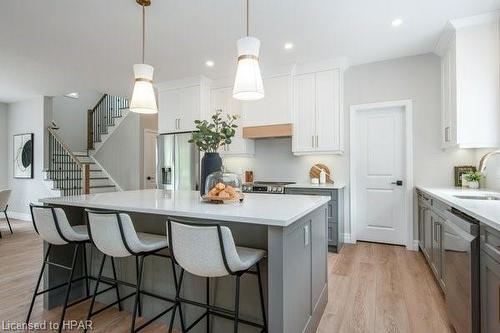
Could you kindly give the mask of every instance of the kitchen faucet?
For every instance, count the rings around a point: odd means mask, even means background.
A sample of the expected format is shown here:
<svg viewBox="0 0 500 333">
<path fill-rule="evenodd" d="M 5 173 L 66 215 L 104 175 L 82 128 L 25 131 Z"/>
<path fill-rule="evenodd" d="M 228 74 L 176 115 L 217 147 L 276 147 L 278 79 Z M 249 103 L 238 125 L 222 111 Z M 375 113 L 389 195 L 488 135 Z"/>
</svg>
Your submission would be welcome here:
<svg viewBox="0 0 500 333">
<path fill-rule="evenodd" d="M 495 150 L 488 153 L 483 156 L 480 160 L 479 164 L 478 171 L 482 173 L 485 169 L 486 167 L 486 163 L 491 156 L 498 154 L 500 154 L 500 148 L 499 150 Z"/>
</svg>

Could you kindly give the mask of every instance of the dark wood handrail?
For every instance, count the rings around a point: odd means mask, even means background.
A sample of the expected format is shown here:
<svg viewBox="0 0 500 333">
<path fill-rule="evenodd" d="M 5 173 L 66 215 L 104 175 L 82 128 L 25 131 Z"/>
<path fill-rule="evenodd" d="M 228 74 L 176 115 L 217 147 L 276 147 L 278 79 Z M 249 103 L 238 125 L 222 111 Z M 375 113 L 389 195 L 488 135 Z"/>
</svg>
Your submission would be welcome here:
<svg viewBox="0 0 500 333">
<path fill-rule="evenodd" d="M 114 120 L 122 116 L 122 110 L 128 108 L 128 100 L 120 97 L 112 96 L 108 94 L 104 94 L 102 96 L 93 108 L 87 111 L 87 149 L 90 150 L 94 149 L 94 143 L 100 141 L 102 133 L 107 133 L 108 127 L 114 125 Z"/>
<path fill-rule="evenodd" d="M 93 111 L 91 112 L 95 112 L 95 111 L 97 108 L 108 95 L 109 94 L 103 94 L 103 95 L 98 101 L 95 105 L 94 108 L 90 109 Z"/>
</svg>

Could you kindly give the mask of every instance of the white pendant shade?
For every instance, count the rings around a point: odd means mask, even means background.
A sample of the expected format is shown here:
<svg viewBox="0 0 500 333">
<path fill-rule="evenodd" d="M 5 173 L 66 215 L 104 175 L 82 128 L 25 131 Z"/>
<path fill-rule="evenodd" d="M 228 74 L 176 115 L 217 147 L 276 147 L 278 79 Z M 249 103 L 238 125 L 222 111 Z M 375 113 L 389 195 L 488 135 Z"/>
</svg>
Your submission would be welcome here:
<svg viewBox="0 0 500 333">
<path fill-rule="evenodd" d="M 135 79 L 135 82 L 132 96 L 129 108 L 132 112 L 147 114 L 153 114 L 158 112 L 155 93 L 153 87 L 152 81 L 153 77 L 153 72 L 154 70 L 152 66 L 145 64 L 135 64 L 133 67 Z"/>
<path fill-rule="evenodd" d="M 233 90 L 233 98 L 240 100 L 257 100 L 264 97 L 264 88 L 258 59 L 260 46 L 260 41 L 254 37 L 245 37 L 237 40 L 238 56 L 238 63 Z"/>
</svg>

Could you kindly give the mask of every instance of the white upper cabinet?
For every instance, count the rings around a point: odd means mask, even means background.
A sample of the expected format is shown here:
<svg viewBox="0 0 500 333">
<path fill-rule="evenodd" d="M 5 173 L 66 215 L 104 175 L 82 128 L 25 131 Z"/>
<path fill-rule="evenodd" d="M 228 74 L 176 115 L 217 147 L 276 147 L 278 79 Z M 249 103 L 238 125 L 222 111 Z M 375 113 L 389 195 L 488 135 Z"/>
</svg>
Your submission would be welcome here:
<svg viewBox="0 0 500 333">
<path fill-rule="evenodd" d="M 254 101 L 242 101 L 242 108 L 243 124 L 245 127 L 270 125 L 291 123 L 291 75 L 282 75 L 263 79 L 265 93 L 265 97 L 262 99 Z"/>
<path fill-rule="evenodd" d="M 195 130 L 194 120 L 198 119 L 202 119 L 208 111 L 210 91 L 208 80 L 203 79 L 174 81 L 162 83 L 158 85 L 159 108 L 158 121 L 158 127 L 159 133 L 170 133 L 191 131 Z"/>
<path fill-rule="evenodd" d="M 441 57 L 441 76 L 442 114 L 441 139 L 442 148 L 458 147 L 463 148 L 491 148 L 500 146 L 500 42 L 499 19 L 498 15 L 490 14 L 450 21 L 439 43 L 436 51 Z"/>
<path fill-rule="evenodd" d="M 221 147 L 220 154 L 225 156 L 234 155 L 253 155 L 255 152 L 255 145 L 254 140 L 243 139 L 242 134 L 242 124 L 241 114 L 242 112 L 241 101 L 237 100 L 232 97 L 232 87 L 226 87 L 222 88 L 211 89 L 211 103 L 210 112 L 207 118 L 208 118 L 219 109 L 222 110 L 222 117 L 224 118 L 228 115 L 237 115 L 241 117 L 236 122 L 238 127 L 230 145 Z"/>
<path fill-rule="evenodd" d="M 331 153 L 335 154 L 339 154 L 343 153 L 343 128 L 342 91 L 342 69 L 331 69 L 310 73 L 295 75 L 294 79 L 293 136 L 293 152 L 298 155 L 303 154 L 327 154 Z"/>
</svg>

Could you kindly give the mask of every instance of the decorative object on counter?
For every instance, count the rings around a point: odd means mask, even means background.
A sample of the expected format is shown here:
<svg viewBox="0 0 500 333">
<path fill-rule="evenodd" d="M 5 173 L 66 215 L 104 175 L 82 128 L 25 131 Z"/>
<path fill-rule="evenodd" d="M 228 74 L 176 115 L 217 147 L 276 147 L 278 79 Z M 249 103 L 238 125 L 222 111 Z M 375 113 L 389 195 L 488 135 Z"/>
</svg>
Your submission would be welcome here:
<svg viewBox="0 0 500 333">
<path fill-rule="evenodd" d="M 320 182 L 319 178 L 311 178 L 311 184 L 315 184 L 316 185 L 320 183 Z"/>
<path fill-rule="evenodd" d="M 454 174 L 455 186 L 458 187 L 467 187 L 467 182 L 464 177 L 467 173 L 476 171 L 476 167 L 474 166 L 455 166 L 454 169 Z M 465 183 L 463 182 L 465 179 Z"/>
<path fill-rule="evenodd" d="M 243 201 L 242 187 L 242 183 L 241 179 L 238 174 L 228 172 L 218 171 L 212 173 L 207 177 L 205 187 L 205 194 L 202 198 L 206 201 L 217 203 L 233 202 L 238 201 Z"/>
<path fill-rule="evenodd" d="M 479 181 L 484 177 L 482 173 L 477 171 L 472 171 L 465 174 L 465 179 L 467 180 L 469 188 L 474 189 L 478 189 L 479 187 Z"/>
<path fill-rule="evenodd" d="M 324 171 L 325 175 L 325 181 L 322 183 L 334 183 L 331 177 L 331 173 L 329 168 L 325 165 L 320 163 L 317 163 L 311 167 L 309 174 L 311 179 L 316 178 L 318 178 L 320 183 L 321 183 L 321 171 Z"/>
<path fill-rule="evenodd" d="M 253 183 L 254 179 L 253 171 L 247 170 L 249 171 L 245 171 L 245 183 Z"/>
<path fill-rule="evenodd" d="M 24 178 L 28 179 L 33 178 L 33 137 L 34 137 L 33 133 L 28 133 L 24 134 L 13 135 L 13 156 L 14 164 L 13 168 L 14 172 L 14 178 Z"/>
<path fill-rule="evenodd" d="M 133 68 L 135 79 L 129 110 L 133 112 L 147 114 L 154 114 L 158 112 L 156 98 L 153 86 L 153 75 L 154 69 L 152 66 L 145 63 L 145 42 L 146 38 L 145 33 L 146 25 L 145 8 L 151 4 L 151 0 L 135 0 L 142 8 L 142 63 L 133 65 Z"/>
<path fill-rule="evenodd" d="M 222 110 L 218 109 L 211 118 L 211 122 L 204 120 L 195 120 L 195 123 L 197 131 L 192 133 L 192 137 L 189 141 L 189 143 L 195 143 L 199 150 L 205 153 L 202 159 L 201 164 L 200 195 L 205 195 L 205 186 L 208 174 L 221 170 L 222 164 L 222 160 L 218 152 L 217 152 L 222 145 L 230 145 L 235 134 L 237 115 L 226 115 L 226 120 L 221 119 Z"/>
</svg>

